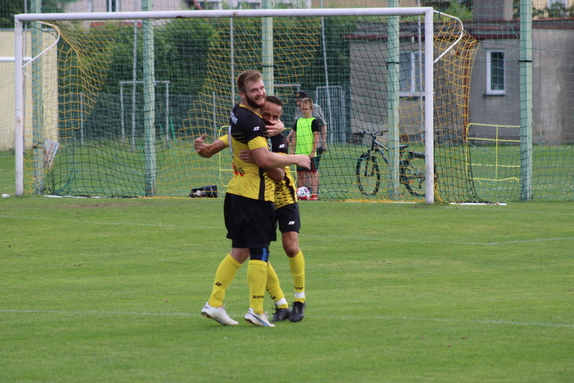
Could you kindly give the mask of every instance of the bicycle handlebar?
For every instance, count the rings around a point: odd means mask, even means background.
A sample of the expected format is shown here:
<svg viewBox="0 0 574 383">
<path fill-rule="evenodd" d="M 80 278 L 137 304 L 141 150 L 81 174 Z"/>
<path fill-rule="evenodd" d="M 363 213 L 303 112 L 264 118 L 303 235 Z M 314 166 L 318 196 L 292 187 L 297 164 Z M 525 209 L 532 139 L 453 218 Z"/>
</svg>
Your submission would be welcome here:
<svg viewBox="0 0 574 383">
<path fill-rule="evenodd" d="M 377 132 L 373 132 L 365 131 L 366 130 L 356 133 L 358 134 L 362 137 L 364 137 L 366 135 L 375 138 L 380 135 L 382 135 L 389 132 L 387 131 L 389 130 L 382 130 Z"/>
</svg>

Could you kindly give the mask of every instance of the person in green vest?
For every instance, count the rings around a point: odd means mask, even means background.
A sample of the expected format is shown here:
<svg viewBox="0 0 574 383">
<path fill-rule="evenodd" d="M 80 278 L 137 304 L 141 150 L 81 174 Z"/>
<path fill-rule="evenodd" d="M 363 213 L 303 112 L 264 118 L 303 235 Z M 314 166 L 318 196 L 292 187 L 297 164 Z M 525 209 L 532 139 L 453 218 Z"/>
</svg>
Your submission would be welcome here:
<svg viewBox="0 0 574 383">
<path fill-rule="evenodd" d="M 301 107 L 302 117 L 297 119 L 288 137 L 292 153 L 307 155 L 311 158 L 311 169 L 307 169 L 303 167 L 297 167 L 297 187 L 307 187 L 311 193 L 309 200 L 318 200 L 319 177 L 318 168 L 317 148 L 319 143 L 321 128 L 317 119 L 312 117 L 313 109 L 313 101 L 309 98 L 305 98 L 301 100 Z"/>
</svg>

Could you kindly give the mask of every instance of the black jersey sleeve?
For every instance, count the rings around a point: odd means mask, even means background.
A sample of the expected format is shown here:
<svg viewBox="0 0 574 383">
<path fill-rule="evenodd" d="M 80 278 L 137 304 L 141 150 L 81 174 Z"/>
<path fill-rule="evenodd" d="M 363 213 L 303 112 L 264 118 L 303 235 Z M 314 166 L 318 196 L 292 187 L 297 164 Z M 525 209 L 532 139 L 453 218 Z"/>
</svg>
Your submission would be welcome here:
<svg viewBox="0 0 574 383">
<path fill-rule="evenodd" d="M 288 144 L 286 139 L 284 135 L 282 134 L 277 134 L 276 136 L 272 137 L 271 136 L 272 152 L 278 153 L 282 153 L 287 154 L 288 152 Z"/>
</svg>

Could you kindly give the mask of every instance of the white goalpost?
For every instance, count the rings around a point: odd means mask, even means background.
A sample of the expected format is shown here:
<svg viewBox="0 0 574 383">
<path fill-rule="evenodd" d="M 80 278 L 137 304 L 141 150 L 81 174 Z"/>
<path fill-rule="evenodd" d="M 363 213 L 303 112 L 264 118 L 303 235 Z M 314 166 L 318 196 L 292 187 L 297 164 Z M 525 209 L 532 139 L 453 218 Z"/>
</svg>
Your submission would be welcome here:
<svg viewBox="0 0 574 383">
<path fill-rule="evenodd" d="M 424 49 L 424 66 L 419 70 L 424 70 L 424 88 L 421 95 L 423 110 L 420 118 L 424 125 L 424 146 L 425 158 L 424 199 L 427 204 L 433 204 L 435 200 L 435 189 L 434 88 L 435 49 L 433 43 L 435 35 L 433 19 L 434 13 L 432 7 L 394 8 L 300 9 L 221 10 L 199 11 L 160 11 L 138 12 L 82 13 L 22 14 L 15 16 L 15 126 L 16 196 L 22 196 L 25 192 L 25 118 L 27 113 L 24 93 L 26 72 L 24 57 L 24 24 L 30 22 L 51 23 L 73 21 L 103 21 L 124 20 L 139 21 L 197 19 L 222 19 L 237 20 L 247 18 L 265 19 L 362 17 L 366 18 L 379 16 L 424 17 L 424 30 L 421 38 Z M 169 85 L 169 80 L 156 79 L 153 72 L 154 62 L 151 56 L 151 73 L 144 73 L 144 80 L 131 79 L 115 82 L 122 84 L 144 83 L 144 90 L 149 91 L 146 100 L 146 112 L 151 121 L 147 123 L 145 135 L 146 157 L 146 195 L 154 196 L 158 185 L 161 181 L 157 179 L 156 157 L 154 136 L 155 102 L 155 85 L 160 83 Z M 390 184 L 395 183 L 399 187 L 399 172 L 398 145 L 401 141 L 401 132 L 398 125 L 399 85 L 399 76 L 397 68 L 396 78 L 390 77 L 394 85 L 389 85 L 389 100 L 386 104 L 386 109 L 389 116 L 388 125 L 389 141 L 396 143 L 396 158 L 390 156 Z M 269 54 L 273 58 L 273 28 L 266 25 L 261 33 L 271 35 L 262 37 L 264 44 L 259 48 L 269 53 L 262 52 L 264 78 L 271 82 L 265 85 L 269 89 L 281 88 L 281 82 L 273 83 L 277 76 L 273 76 L 273 63 L 265 62 Z M 398 58 L 399 37 L 398 28 L 394 34 L 391 29 L 385 39 L 397 47 L 396 55 Z M 56 44 L 41 52 L 37 56 L 43 55 L 49 49 L 57 49 Z M 153 46 L 153 26 L 151 26 L 151 42 Z M 230 95 L 235 94 L 235 89 L 230 89 Z M 170 122 L 166 120 L 166 130 Z M 389 195 L 398 194 L 391 191 Z M 33 62 L 38 57 L 32 57 Z M 170 134 L 167 129 L 164 134 Z M 271 73 L 264 73 L 270 69 Z"/>
</svg>

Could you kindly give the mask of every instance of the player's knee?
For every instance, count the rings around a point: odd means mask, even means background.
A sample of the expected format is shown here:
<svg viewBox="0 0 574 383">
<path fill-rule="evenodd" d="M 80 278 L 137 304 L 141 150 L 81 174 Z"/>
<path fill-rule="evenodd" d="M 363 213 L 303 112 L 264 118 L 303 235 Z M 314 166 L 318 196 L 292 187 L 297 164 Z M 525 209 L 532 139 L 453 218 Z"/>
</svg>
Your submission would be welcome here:
<svg viewBox="0 0 574 383">
<path fill-rule="evenodd" d="M 284 244 L 284 250 L 287 256 L 291 258 L 291 257 L 295 257 L 298 253 L 299 252 L 299 248 L 297 244 Z"/>
</svg>

